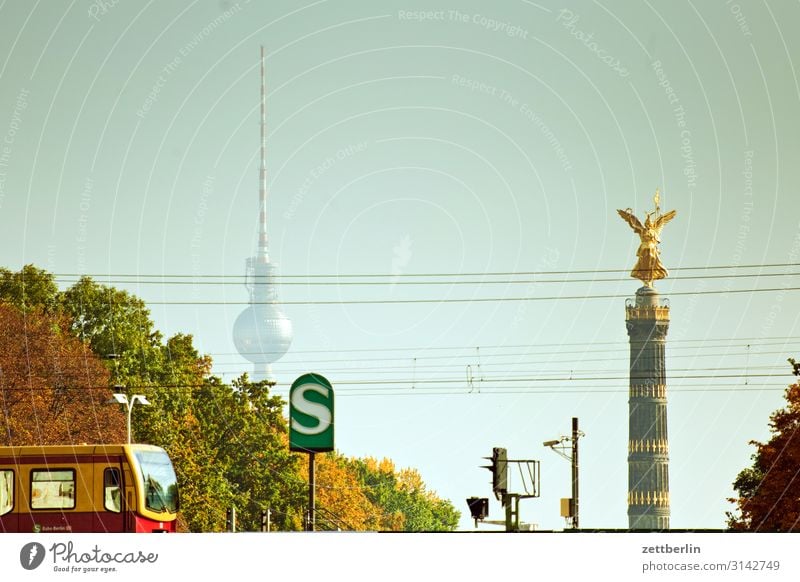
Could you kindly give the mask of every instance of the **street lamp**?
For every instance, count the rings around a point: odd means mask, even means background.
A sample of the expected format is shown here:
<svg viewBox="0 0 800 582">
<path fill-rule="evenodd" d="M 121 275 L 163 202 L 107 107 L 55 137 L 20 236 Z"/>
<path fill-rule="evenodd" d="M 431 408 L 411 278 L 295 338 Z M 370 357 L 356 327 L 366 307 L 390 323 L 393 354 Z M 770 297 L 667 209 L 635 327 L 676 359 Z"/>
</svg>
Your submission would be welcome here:
<svg viewBox="0 0 800 582">
<path fill-rule="evenodd" d="M 132 396 L 130 401 L 125 393 L 114 393 L 112 403 L 114 402 L 125 405 L 127 409 L 127 441 L 129 445 L 131 442 L 131 415 L 134 404 L 138 401 L 143 405 L 150 405 L 150 403 L 144 395 L 137 394 Z"/>
<path fill-rule="evenodd" d="M 578 444 L 579 438 L 585 436 L 583 432 L 578 430 L 578 418 L 572 417 L 572 436 L 563 436 L 556 440 L 551 440 L 543 442 L 543 446 L 548 447 L 565 459 L 571 461 L 572 471 L 572 497 L 569 501 L 569 507 L 566 515 L 562 512 L 562 516 L 569 516 L 572 520 L 572 525 L 574 529 L 579 529 L 579 500 L 578 473 Z"/>
</svg>

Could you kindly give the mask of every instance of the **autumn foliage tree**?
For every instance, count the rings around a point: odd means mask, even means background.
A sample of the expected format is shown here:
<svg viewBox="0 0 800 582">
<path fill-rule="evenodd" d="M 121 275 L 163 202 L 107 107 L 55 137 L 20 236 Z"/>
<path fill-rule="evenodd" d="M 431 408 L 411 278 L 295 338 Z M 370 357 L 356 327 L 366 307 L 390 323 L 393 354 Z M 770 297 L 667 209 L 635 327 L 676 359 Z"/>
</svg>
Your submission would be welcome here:
<svg viewBox="0 0 800 582">
<path fill-rule="evenodd" d="M 317 528 L 325 530 L 362 531 L 378 529 L 379 525 L 376 515 L 376 509 L 365 493 L 357 472 L 353 466 L 352 461 L 337 452 L 316 455 L 315 475 L 316 517 Z M 308 478 L 307 463 L 303 463 L 301 471 L 302 478 L 305 484 Z M 296 526 L 303 527 L 300 521 Z"/>
<path fill-rule="evenodd" d="M 788 387 L 785 393 L 787 405 L 770 416 L 770 429 L 773 437 L 766 443 L 750 441 L 757 449 L 752 456 L 753 464 L 739 473 L 733 485 L 739 496 L 728 501 L 736 504 L 736 511 L 728 514 L 728 526 L 735 530 L 773 532 L 800 532 L 800 383 L 796 382 Z M 794 375 L 800 377 L 800 364 L 790 359 Z"/>
<path fill-rule="evenodd" d="M 81 342 L 68 333 L 64 319 L 32 308 L 24 312 L 8 304 L 0 302 L 0 403 L 3 416 L 0 422 L 0 444 L 7 445 L 97 443 L 124 440 L 125 419 L 118 408 L 106 405 L 111 395 L 108 372 L 101 361 Z"/>
<path fill-rule="evenodd" d="M 316 493 L 318 510 L 317 520 L 322 529 L 422 532 L 453 531 L 457 526 L 460 515 L 450 501 L 441 499 L 426 487 L 420 474 L 413 468 L 398 469 L 390 459 L 360 458 L 347 458 L 335 452 L 318 456 Z"/>
</svg>

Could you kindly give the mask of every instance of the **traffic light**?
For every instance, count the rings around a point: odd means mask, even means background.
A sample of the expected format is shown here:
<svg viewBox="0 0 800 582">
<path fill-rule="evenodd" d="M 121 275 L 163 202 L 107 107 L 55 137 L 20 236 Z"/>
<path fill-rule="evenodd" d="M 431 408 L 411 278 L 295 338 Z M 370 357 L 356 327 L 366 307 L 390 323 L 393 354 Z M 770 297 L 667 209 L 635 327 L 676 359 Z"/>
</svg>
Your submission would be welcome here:
<svg viewBox="0 0 800 582">
<path fill-rule="evenodd" d="M 489 502 L 488 498 L 483 498 L 471 497 L 466 500 L 470 510 L 472 518 L 475 520 L 475 527 L 477 528 L 478 521 L 483 521 L 488 515 L 488 506 Z"/>
<path fill-rule="evenodd" d="M 502 502 L 504 494 L 507 494 L 507 449 L 496 446 L 493 450 L 492 457 L 484 457 L 491 461 L 491 466 L 482 466 L 492 471 L 493 477 L 492 483 L 494 492 L 497 499 Z"/>
</svg>

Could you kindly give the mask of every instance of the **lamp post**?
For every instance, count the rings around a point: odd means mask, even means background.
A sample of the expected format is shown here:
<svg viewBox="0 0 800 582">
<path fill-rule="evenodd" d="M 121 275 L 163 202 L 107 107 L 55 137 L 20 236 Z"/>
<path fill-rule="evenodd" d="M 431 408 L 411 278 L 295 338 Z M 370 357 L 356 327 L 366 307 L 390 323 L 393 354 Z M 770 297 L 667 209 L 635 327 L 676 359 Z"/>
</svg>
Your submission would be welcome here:
<svg viewBox="0 0 800 582">
<path fill-rule="evenodd" d="M 579 529 L 579 491 L 578 468 L 578 444 L 579 438 L 585 436 L 583 432 L 578 430 L 578 418 L 572 417 L 572 436 L 563 436 L 557 440 L 545 441 L 542 445 L 550 448 L 555 452 L 567 460 L 571 461 L 572 473 L 572 496 L 569 503 L 569 517 L 571 518 L 573 529 Z"/>
<path fill-rule="evenodd" d="M 125 405 L 127 409 L 127 443 L 131 444 L 131 417 L 133 406 L 137 401 L 144 405 L 150 405 L 150 403 L 144 395 L 136 394 L 132 396 L 130 401 L 125 393 L 114 393 L 112 402 L 114 402 Z"/>
</svg>

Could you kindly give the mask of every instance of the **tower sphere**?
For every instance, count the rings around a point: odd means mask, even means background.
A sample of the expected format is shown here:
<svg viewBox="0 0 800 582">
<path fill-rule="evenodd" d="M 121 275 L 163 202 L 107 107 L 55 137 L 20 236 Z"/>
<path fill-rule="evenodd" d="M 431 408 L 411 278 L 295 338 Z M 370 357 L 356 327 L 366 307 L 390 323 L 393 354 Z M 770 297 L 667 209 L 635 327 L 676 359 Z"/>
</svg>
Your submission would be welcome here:
<svg viewBox="0 0 800 582">
<path fill-rule="evenodd" d="M 293 338 L 292 323 L 276 304 L 250 304 L 237 318 L 234 325 L 233 337 L 236 348 L 243 357 L 255 364 L 270 364 L 277 361 L 288 351 Z"/>
</svg>

